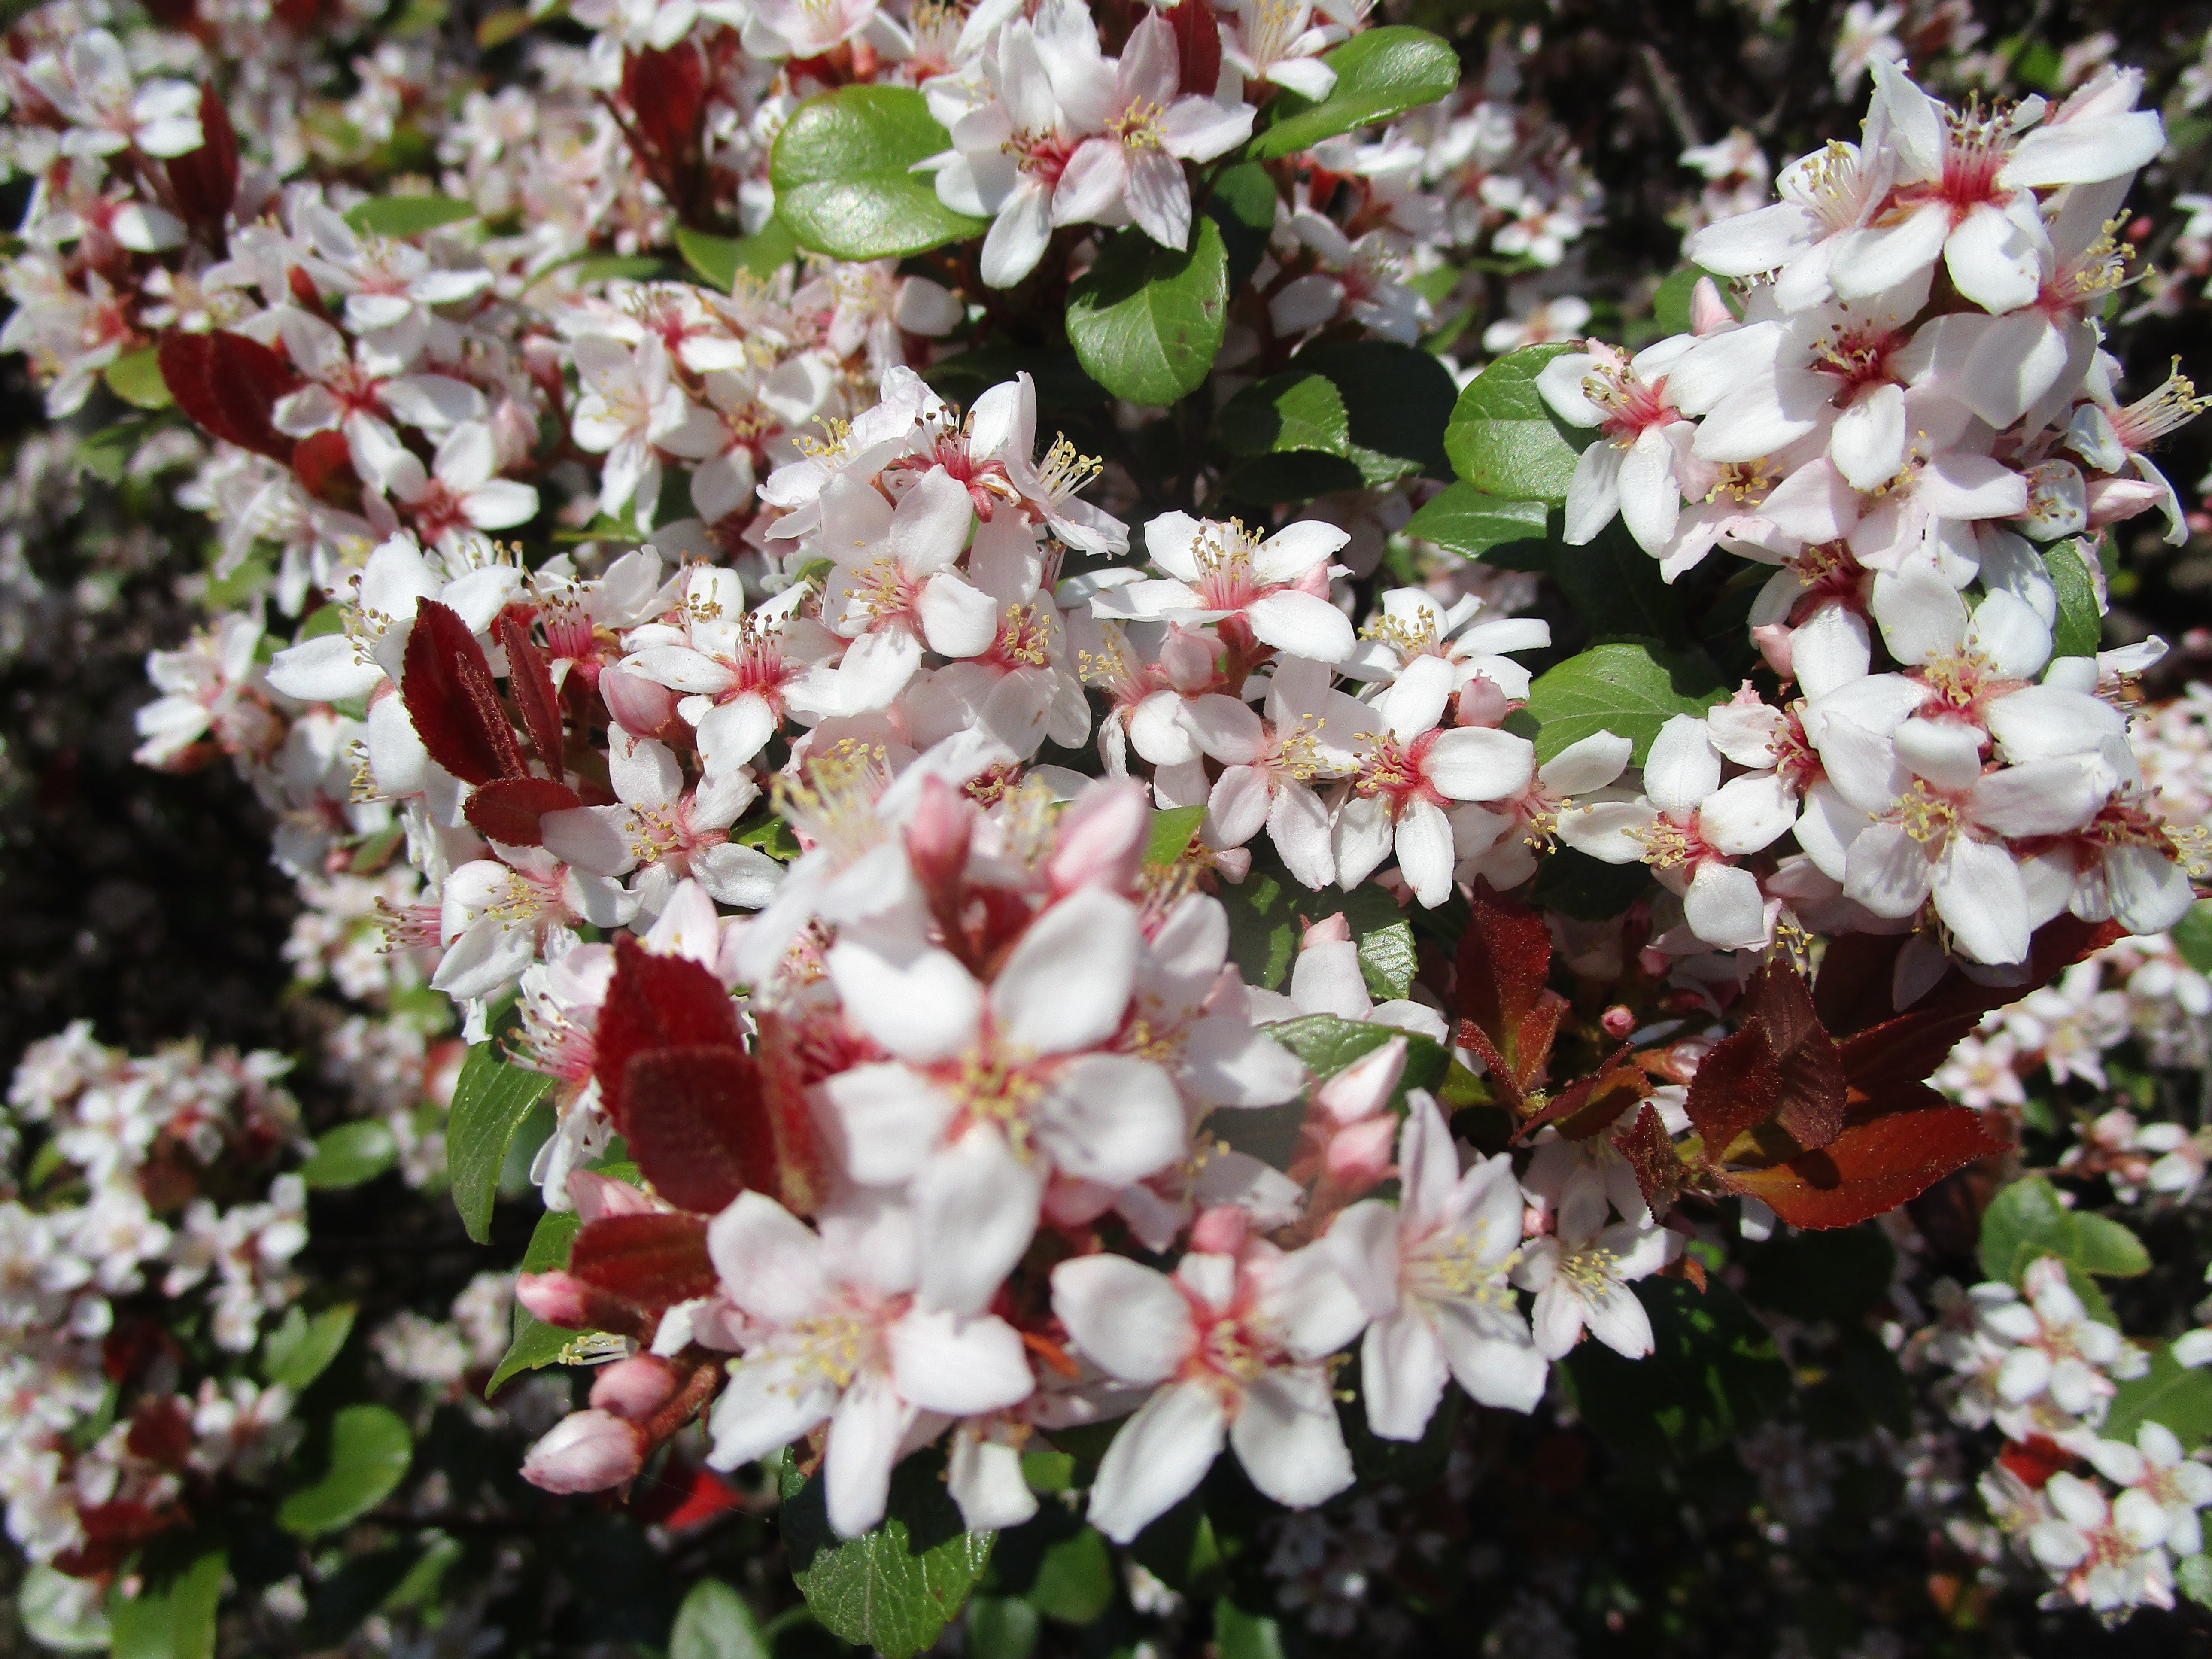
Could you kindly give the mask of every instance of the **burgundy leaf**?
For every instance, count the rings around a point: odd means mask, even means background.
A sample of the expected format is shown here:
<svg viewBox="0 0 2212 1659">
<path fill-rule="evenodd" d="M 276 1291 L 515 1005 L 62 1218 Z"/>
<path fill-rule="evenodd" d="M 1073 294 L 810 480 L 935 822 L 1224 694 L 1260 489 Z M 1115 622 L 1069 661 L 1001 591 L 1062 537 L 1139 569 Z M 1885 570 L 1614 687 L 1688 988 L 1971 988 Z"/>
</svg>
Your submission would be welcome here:
<svg viewBox="0 0 2212 1659">
<path fill-rule="evenodd" d="M 742 1050 L 742 1038 L 734 1007 L 727 991 L 709 971 L 690 959 L 648 953 L 629 935 L 617 938 L 617 969 L 595 1030 L 595 1074 L 600 1085 L 603 1105 L 618 1131 L 628 1136 L 632 1116 L 627 1091 L 627 1069 L 632 1057 L 642 1052 L 675 1048 L 717 1048 Z"/>
<path fill-rule="evenodd" d="M 1774 1121 L 1802 1147 L 1816 1147 L 1832 1140 L 1844 1126 L 1846 1097 L 1844 1065 L 1838 1049 L 1818 1020 L 1811 991 L 1792 967 L 1779 962 L 1768 964 L 1751 981 L 1741 1004 L 1744 1024 L 1704 1057 L 1690 1085 L 1686 1109 L 1712 1159 L 1722 1158 L 1739 1135 L 1760 1124 Z"/>
<path fill-rule="evenodd" d="M 414 727 L 431 757 L 462 781 L 483 785 L 500 778 L 519 779 L 527 775 L 515 732 L 500 701 L 485 654 L 465 622 L 443 603 L 426 598 L 418 600 L 416 619 L 404 653 L 402 694 Z"/>
<path fill-rule="evenodd" d="M 1655 1220 L 1663 1220 L 1684 1186 L 1686 1171 L 1656 1109 L 1646 1103 L 1627 1128 L 1613 1135 L 1613 1142 L 1635 1173 L 1640 1189 Z"/>
<path fill-rule="evenodd" d="M 1455 1006 L 1462 1022 L 1462 1041 L 1478 1050 L 1517 1106 L 1521 1094 L 1540 1077 L 1566 1003 L 1547 988 L 1553 945 L 1542 916 L 1531 908 L 1498 896 L 1486 883 L 1476 883 L 1469 920 L 1456 956 Z"/>
<path fill-rule="evenodd" d="M 204 88 L 198 113 L 204 141 L 197 149 L 168 159 L 166 167 L 172 191 L 182 216 L 202 240 L 220 251 L 224 247 L 224 226 L 236 197 L 240 171 L 239 146 L 224 103 L 210 83 Z"/>
<path fill-rule="evenodd" d="M 708 1253 L 705 1220 L 701 1216 L 661 1212 L 647 1212 L 605 1217 L 586 1224 L 579 1231 L 572 1246 L 567 1273 L 588 1286 L 642 1309 L 661 1310 L 679 1302 L 714 1294 L 720 1285 Z"/>
<path fill-rule="evenodd" d="M 273 426 L 273 410 L 276 401 L 302 384 L 281 356 L 257 341 L 224 330 L 197 334 L 173 329 L 164 333 L 158 344 L 157 362 L 169 391 L 185 413 L 211 436 L 289 465 L 295 442 Z"/>
<path fill-rule="evenodd" d="M 558 698 L 544 653 L 531 641 L 526 624 L 511 611 L 503 611 L 496 623 L 497 635 L 508 660 L 507 683 L 533 747 L 550 777 L 557 779 L 563 775 L 564 737 Z"/>
<path fill-rule="evenodd" d="M 1763 1170 L 1729 1172 L 1718 1178 L 1729 1189 L 1764 1200 L 1785 1223 L 1810 1229 L 1841 1228 L 1878 1216 L 1915 1197 L 1940 1178 L 1976 1159 L 2002 1150 L 2005 1143 L 1993 1136 L 1981 1113 L 1960 1106 L 1939 1105 L 1892 1115 L 1847 1128 L 1829 1145 Z"/>
<path fill-rule="evenodd" d="M 352 464 L 349 444 L 342 431 L 330 429 L 315 433 L 296 441 L 291 463 L 304 490 L 314 499 L 343 511 L 358 513 L 362 503 L 362 483 Z"/>
<path fill-rule="evenodd" d="M 748 1187 L 773 1192 L 778 1159 L 757 1066 L 751 1056 L 731 1044 L 674 1046 L 632 1053 L 624 1067 L 628 1147 L 641 1174 L 664 1198 L 684 1209 L 707 1213 L 718 1212 Z"/>
<path fill-rule="evenodd" d="M 471 796 L 464 811 L 468 822 L 487 840 L 507 846 L 530 847 L 543 845 L 541 818 L 544 813 L 576 808 L 583 804 L 580 796 L 566 785 L 550 779 L 525 777 L 496 779 L 478 787 Z"/>
<path fill-rule="evenodd" d="M 1211 0 L 1182 0 L 1165 14 L 1176 33 L 1181 62 L 1180 92 L 1212 98 L 1220 80 L 1222 57 L 1219 27 Z"/>
</svg>

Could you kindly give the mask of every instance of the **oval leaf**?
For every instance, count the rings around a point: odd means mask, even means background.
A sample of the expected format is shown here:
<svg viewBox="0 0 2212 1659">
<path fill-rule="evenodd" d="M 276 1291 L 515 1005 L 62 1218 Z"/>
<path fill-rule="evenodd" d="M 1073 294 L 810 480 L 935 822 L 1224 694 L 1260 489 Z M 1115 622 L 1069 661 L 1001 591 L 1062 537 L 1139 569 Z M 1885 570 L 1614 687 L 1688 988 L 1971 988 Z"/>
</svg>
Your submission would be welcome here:
<svg viewBox="0 0 2212 1659">
<path fill-rule="evenodd" d="M 356 1306 L 344 1303 L 309 1318 L 297 1305 L 289 1310 L 283 1320 L 264 1342 L 263 1370 L 268 1383 L 286 1387 L 296 1395 L 308 1387 L 326 1370 L 341 1351 L 356 1320 Z"/>
<path fill-rule="evenodd" d="M 1067 334 L 1085 369 L 1110 392 L 1141 404 L 1170 405 L 1201 384 L 1222 344 L 1227 306 L 1226 253 L 1218 228 L 1210 218 L 1195 222 L 1193 246 L 1186 252 L 1163 248 L 1139 228 L 1121 231 L 1107 242 L 1094 266 L 1071 288 L 1066 315 Z"/>
<path fill-rule="evenodd" d="M 138 408 L 151 410 L 170 407 L 175 400 L 161 374 L 158 349 L 150 346 L 117 358 L 103 372 L 102 379 L 119 398 Z"/>
<path fill-rule="evenodd" d="M 733 1588 L 718 1580 L 707 1577 L 693 1586 L 679 1608 L 669 1643 L 668 1659 L 768 1659 L 771 1648 L 751 1607 Z"/>
<path fill-rule="evenodd" d="M 1595 434 L 1563 426 L 1553 416 L 1536 389 L 1535 376 L 1552 358 L 1579 349 L 1575 342 L 1550 342 L 1517 349 L 1490 364 L 1460 395 L 1447 427 L 1444 445 L 1452 465 L 1461 478 L 1492 495 L 1563 504 L 1579 456 Z"/>
<path fill-rule="evenodd" d="M 467 201 L 441 195 L 380 197 L 357 204 L 343 216 L 346 223 L 358 234 L 392 238 L 408 238 L 477 216 L 477 209 Z"/>
<path fill-rule="evenodd" d="M 1450 374 L 1434 356 L 1413 347 L 1385 340 L 1366 340 L 1309 348 L 1294 360 L 1294 366 L 1327 377 L 1340 394 L 1348 422 L 1348 441 L 1340 453 L 1356 464 L 1369 487 L 1379 487 L 1407 475 L 1444 466 L 1443 438 L 1455 406 L 1456 390 Z"/>
<path fill-rule="evenodd" d="M 297 1171 L 309 1188 L 321 1189 L 343 1188 L 360 1185 L 384 1173 L 396 1161 L 398 1148 L 391 1130 L 381 1121 L 364 1121 L 337 1126 L 318 1139 L 313 1154 Z"/>
<path fill-rule="evenodd" d="M 1495 548 L 1519 544 L 1542 544 L 1546 538 L 1547 514 L 1541 501 L 1507 500 L 1488 495 L 1468 483 L 1457 482 L 1428 501 L 1406 526 L 1407 532 L 1470 558 L 1480 558 Z"/>
<path fill-rule="evenodd" d="M 285 1530 L 312 1537 L 343 1527 L 383 1501 L 404 1479 L 411 1459 L 412 1438 L 406 1424 L 394 1412 L 376 1404 L 344 1407 L 331 1419 L 328 1464 L 318 1479 L 289 1494 L 278 1506 L 277 1521 Z"/>
<path fill-rule="evenodd" d="M 803 247 L 844 259 L 859 260 L 920 252 L 947 242 L 982 234 L 988 222 L 954 211 L 940 203 L 930 177 L 910 171 L 912 165 L 951 149 L 950 135 L 931 115 L 923 94 L 908 88 L 854 85 L 810 99 L 798 108 L 775 142 L 770 167 L 778 219 Z"/>
<path fill-rule="evenodd" d="M 456 1085 L 447 1135 L 448 1171 L 453 1199 L 470 1237 L 479 1244 L 489 1243 L 489 1222 L 508 1148 L 525 1116 L 552 1086 L 552 1078 L 507 1063 L 495 1043 L 488 1042 L 470 1048 Z"/>
<path fill-rule="evenodd" d="M 894 1473 L 885 1521 L 858 1539 L 839 1539 L 830 1527 L 821 1478 L 802 1480 L 788 1457 L 783 1464 L 781 1530 L 795 1581 L 820 1624 L 848 1642 L 873 1646 L 884 1659 L 907 1659 L 929 1648 L 963 1606 L 988 1560 L 995 1534 L 968 1532 L 945 1487 L 943 1457 L 933 1451 L 907 1458 Z"/>
<path fill-rule="evenodd" d="M 1638 642 L 1617 642 L 1595 647 L 1547 672 L 1532 684 L 1526 711 L 1540 724 L 1535 743 L 1539 761 L 1548 761 L 1573 743 L 1605 730 L 1632 740 L 1635 763 L 1643 763 L 1653 738 L 1668 719 L 1681 714 L 1701 715 L 1726 696 L 1709 663 L 1696 654 L 1673 652 Z"/>
<path fill-rule="evenodd" d="M 1367 31 L 1336 47 L 1321 60 L 1336 73 L 1336 83 L 1328 97 L 1316 103 L 1287 94 L 1276 101 L 1281 114 L 1252 144 L 1249 154 L 1262 160 L 1291 155 L 1329 137 L 1449 96 L 1460 82 L 1459 55 L 1445 41 L 1423 29 L 1395 25 Z"/>
</svg>

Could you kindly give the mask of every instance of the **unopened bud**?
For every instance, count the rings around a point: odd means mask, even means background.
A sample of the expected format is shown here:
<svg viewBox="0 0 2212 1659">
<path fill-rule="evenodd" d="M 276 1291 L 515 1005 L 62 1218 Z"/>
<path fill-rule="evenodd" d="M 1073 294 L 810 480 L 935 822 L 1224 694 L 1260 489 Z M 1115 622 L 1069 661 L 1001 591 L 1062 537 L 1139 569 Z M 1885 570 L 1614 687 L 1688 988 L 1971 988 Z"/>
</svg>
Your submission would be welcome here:
<svg viewBox="0 0 2212 1659">
<path fill-rule="evenodd" d="M 1502 689 L 1486 676 L 1478 674 L 1469 680 L 1458 695 L 1455 721 L 1459 726 L 1492 729 L 1499 728 L 1511 709 L 1511 703 Z"/>
<path fill-rule="evenodd" d="M 1306 926 L 1303 932 L 1300 947 L 1302 951 L 1323 945 L 1350 943 L 1352 935 L 1348 919 L 1340 912 Z"/>
<path fill-rule="evenodd" d="M 1346 1127 L 1331 1139 L 1325 1159 L 1326 1172 L 1342 1188 L 1360 1192 L 1386 1178 L 1391 1168 L 1391 1149 L 1399 1127 L 1395 1116 L 1385 1114 Z"/>
<path fill-rule="evenodd" d="M 535 1317 L 547 1324 L 570 1329 L 589 1328 L 591 1322 L 586 1310 L 592 1295 L 590 1287 L 564 1271 L 524 1274 L 517 1280 L 515 1299 Z M 572 1174 L 571 1191 L 579 1177 Z"/>
<path fill-rule="evenodd" d="M 1172 628 L 1161 646 L 1157 663 L 1164 677 L 1178 690 L 1190 696 L 1205 691 L 1213 682 L 1219 643 L 1212 636 L 1179 627 Z"/>
<path fill-rule="evenodd" d="M 593 1171 L 581 1170 L 570 1174 L 568 1190 L 580 1221 L 586 1224 L 611 1216 L 652 1212 L 656 1207 L 649 1196 L 638 1187 Z"/>
<path fill-rule="evenodd" d="M 651 737 L 661 732 L 675 717 L 677 696 L 672 690 L 619 665 L 610 665 L 600 673 L 597 684 L 613 720 L 634 737 Z"/>
<path fill-rule="evenodd" d="M 1096 782 L 1078 797 L 1060 822 L 1057 845 L 1047 866 L 1047 876 L 1055 894 L 1065 894 L 1091 884 L 1123 892 L 1133 884 L 1140 871 L 1150 831 L 1150 812 L 1146 787 L 1133 779 Z"/>
<path fill-rule="evenodd" d="M 1635 1015 L 1624 1005 L 1614 1005 L 1605 1011 L 1601 1020 L 1601 1027 L 1608 1036 L 1617 1040 L 1626 1037 L 1635 1028 Z"/>
<path fill-rule="evenodd" d="M 665 1358 L 647 1353 L 617 1362 L 599 1370 L 588 1397 L 592 1407 L 634 1423 L 648 1418 L 672 1400 L 684 1379 L 684 1373 Z"/>
<path fill-rule="evenodd" d="M 2131 518 L 2159 504 L 2164 499 L 2166 491 L 2159 485 L 2142 479 L 2115 477 L 2090 481 L 2086 489 L 2088 524 L 2092 528 Z"/>
<path fill-rule="evenodd" d="M 635 1478 L 641 1464 L 644 1448 L 639 1430 L 605 1410 L 592 1409 L 570 1414 L 532 1446 L 520 1470 L 526 1480 L 546 1491 L 565 1494 L 599 1491 L 619 1486 Z"/>
<path fill-rule="evenodd" d="M 1690 310 L 1691 328 L 1693 334 L 1702 337 L 1736 320 L 1718 289 L 1710 276 L 1700 276 L 1693 286 Z"/>
<path fill-rule="evenodd" d="M 934 892 L 957 882 L 966 871 L 974 820 L 974 807 L 959 792 L 942 779 L 933 775 L 924 778 L 913 814 L 904 830 L 906 845 L 914 870 L 926 890 Z"/>
<path fill-rule="evenodd" d="M 1763 658 L 1780 678 L 1786 681 L 1795 678 L 1792 663 L 1792 636 L 1794 630 L 1784 624 L 1770 623 L 1751 629 L 1752 637 Z"/>
<path fill-rule="evenodd" d="M 1249 1231 L 1250 1216 L 1241 1206 L 1227 1205 L 1209 1209 L 1199 1215 L 1191 1231 L 1190 1247 L 1195 1252 L 1234 1256 L 1241 1252 Z"/>
<path fill-rule="evenodd" d="M 1407 1054 L 1407 1039 L 1400 1035 L 1356 1060 L 1332 1078 L 1316 1092 L 1315 1102 L 1337 1124 L 1346 1125 L 1370 1118 L 1382 1112 L 1401 1079 Z"/>
</svg>

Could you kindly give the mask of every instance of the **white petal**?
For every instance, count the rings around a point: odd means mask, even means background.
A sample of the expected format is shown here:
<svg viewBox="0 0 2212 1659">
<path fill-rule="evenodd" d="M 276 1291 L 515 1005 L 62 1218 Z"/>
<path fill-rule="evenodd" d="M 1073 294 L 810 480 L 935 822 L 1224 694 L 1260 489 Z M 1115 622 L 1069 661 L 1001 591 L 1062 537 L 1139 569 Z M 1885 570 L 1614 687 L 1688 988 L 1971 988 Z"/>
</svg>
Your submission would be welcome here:
<svg viewBox="0 0 2212 1659">
<path fill-rule="evenodd" d="M 1262 1493 L 1290 1507 L 1309 1507 L 1351 1486 L 1355 1474 L 1334 1410 L 1327 1374 L 1318 1369 L 1303 1368 L 1268 1371 L 1249 1385 L 1230 1428 L 1230 1440 L 1252 1482 Z"/>
<path fill-rule="evenodd" d="M 1158 1382 L 1173 1374 L 1196 1341 L 1188 1301 L 1164 1274 L 1121 1256 L 1102 1254 L 1065 1260 L 1052 1273 L 1052 1307 L 1076 1348 L 1118 1380 L 1139 1385 Z"/>
<path fill-rule="evenodd" d="M 1089 1521 L 1116 1542 L 1128 1544 L 1148 1524 L 1196 1488 L 1219 1453 L 1226 1437 L 1226 1413 L 1212 1390 L 1199 1383 L 1179 1383 L 1161 1389 L 1125 1424 L 1109 1447 L 1093 1481 L 1088 1509 Z"/>
</svg>

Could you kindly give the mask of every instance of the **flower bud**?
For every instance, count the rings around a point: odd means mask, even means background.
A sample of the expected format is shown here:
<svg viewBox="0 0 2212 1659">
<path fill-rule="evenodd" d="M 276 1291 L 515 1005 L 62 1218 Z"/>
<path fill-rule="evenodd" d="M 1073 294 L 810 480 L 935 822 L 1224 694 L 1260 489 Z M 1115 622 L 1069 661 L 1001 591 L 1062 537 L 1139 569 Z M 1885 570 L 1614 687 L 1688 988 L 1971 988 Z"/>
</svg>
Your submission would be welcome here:
<svg viewBox="0 0 2212 1659">
<path fill-rule="evenodd" d="M 1054 892 L 1063 895 L 1086 885 L 1099 885 L 1117 892 L 1127 890 L 1140 871 L 1150 830 L 1150 814 L 1146 787 L 1133 779 L 1096 783 L 1076 799 L 1060 821 L 1057 844 L 1046 869 Z"/>
<path fill-rule="evenodd" d="M 588 1328 L 591 1323 L 587 1312 L 590 1288 L 562 1270 L 539 1273 L 524 1273 L 517 1279 L 515 1299 L 535 1317 L 548 1324 L 569 1329 Z M 571 1175 L 572 1192 L 580 1176 Z"/>
<path fill-rule="evenodd" d="M 1392 1166 L 1391 1152 L 1399 1126 L 1395 1115 L 1385 1114 L 1346 1127 L 1330 1140 L 1323 1168 L 1338 1186 L 1350 1192 L 1362 1191 L 1387 1177 Z"/>
<path fill-rule="evenodd" d="M 1717 285 L 1710 276 L 1700 276 L 1693 286 L 1690 310 L 1691 328 L 1693 334 L 1701 337 L 1736 320 Z"/>
<path fill-rule="evenodd" d="M 1403 1073 L 1409 1045 L 1401 1035 L 1359 1058 L 1328 1080 L 1315 1093 L 1315 1103 L 1336 1124 L 1347 1125 L 1382 1114 Z"/>
<path fill-rule="evenodd" d="M 1249 1230 L 1250 1215 L 1239 1206 L 1227 1205 L 1207 1209 L 1194 1221 L 1190 1236 L 1190 1249 L 1199 1253 L 1232 1255 L 1241 1253 Z"/>
<path fill-rule="evenodd" d="M 530 1448 L 520 1470 L 524 1478 L 545 1491 L 565 1494 L 599 1491 L 621 1485 L 635 1477 L 641 1465 L 644 1447 L 639 1430 L 605 1410 L 592 1409 L 570 1414 Z"/>
<path fill-rule="evenodd" d="M 1605 1010 L 1601 1021 L 1603 1029 L 1608 1036 L 1617 1040 L 1626 1037 L 1636 1027 L 1633 1012 L 1623 1005 L 1615 1005 Z"/>
<path fill-rule="evenodd" d="M 619 665 L 608 665 L 599 676 L 599 689 L 614 720 L 633 736 L 649 737 L 660 733 L 676 716 L 677 695 L 672 690 Z"/>
<path fill-rule="evenodd" d="M 568 1188 L 580 1220 L 587 1224 L 607 1217 L 651 1212 L 658 1207 L 641 1188 L 590 1170 L 572 1172 Z"/>
<path fill-rule="evenodd" d="M 672 1400 L 684 1380 L 684 1373 L 669 1360 L 658 1355 L 645 1354 L 617 1362 L 599 1370 L 588 1397 L 592 1407 L 633 1423 L 648 1418 Z"/>
<path fill-rule="evenodd" d="M 1502 726 L 1512 706 L 1501 687 L 1486 676 L 1477 674 L 1468 682 L 1458 695 L 1455 719 L 1458 726 L 1495 729 Z"/>
<path fill-rule="evenodd" d="M 924 778 L 913 814 L 905 830 L 905 841 L 912 866 L 925 890 L 934 895 L 957 882 L 965 872 L 975 815 L 969 801 L 941 778 L 931 776 Z"/>
<path fill-rule="evenodd" d="M 1792 662 L 1792 636 L 1794 630 L 1784 624 L 1771 623 L 1752 628 L 1751 635 L 1761 655 L 1771 669 L 1786 682 L 1795 678 Z"/>
<path fill-rule="evenodd" d="M 1302 951 L 1322 945 L 1351 943 L 1351 932 L 1348 919 L 1340 912 L 1306 926 L 1302 934 L 1300 948 Z"/>
</svg>

